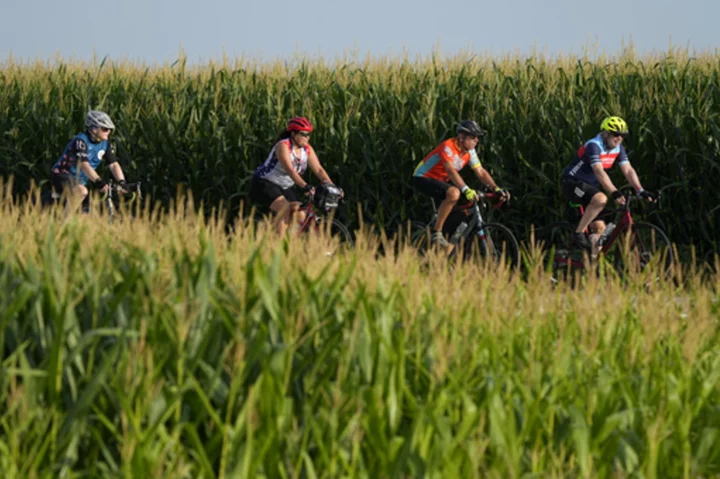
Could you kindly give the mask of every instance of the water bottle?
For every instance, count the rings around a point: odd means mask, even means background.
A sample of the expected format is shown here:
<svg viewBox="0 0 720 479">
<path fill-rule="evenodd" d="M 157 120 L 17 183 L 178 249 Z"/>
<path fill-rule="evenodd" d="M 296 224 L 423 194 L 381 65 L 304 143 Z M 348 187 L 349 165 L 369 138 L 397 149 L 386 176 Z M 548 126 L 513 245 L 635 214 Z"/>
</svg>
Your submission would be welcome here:
<svg viewBox="0 0 720 479">
<path fill-rule="evenodd" d="M 468 226 L 469 225 L 465 222 L 461 222 L 451 237 L 451 241 L 449 241 L 453 244 L 457 244 L 464 233 Z"/>
<path fill-rule="evenodd" d="M 603 246 L 606 240 L 615 228 L 617 226 L 612 222 L 607 224 L 605 229 L 601 235 L 598 240 L 598 246 Z"/>
</svg>

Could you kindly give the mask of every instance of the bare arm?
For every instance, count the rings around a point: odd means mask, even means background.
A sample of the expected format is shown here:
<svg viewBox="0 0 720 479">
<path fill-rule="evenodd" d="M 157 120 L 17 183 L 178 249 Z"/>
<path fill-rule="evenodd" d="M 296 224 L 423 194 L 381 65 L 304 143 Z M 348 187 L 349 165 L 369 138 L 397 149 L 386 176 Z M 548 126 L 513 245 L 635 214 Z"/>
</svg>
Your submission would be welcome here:
<svg viewBox="0 0 720 479">
<path fill-rule="evenodd" d="M 643 189 L 641 185 L 637 174 L 635 170 L 629 162 L 618 165 L 626 179 L 633 188 L 638 192 Z"/>
<path fill-rule="evenodd" d="M 114 162 L 108 166 L 114 178 L 118 181 L 124 181 L 125 179 L 124 174 L 120 165 L 118 162 Z"/>
<path fill-rule="evenodd" d="M 486 170 L 481 166 L 473 169 L 473 170 L 478 179 L 485 185 L 489 187 L 490 189 L 495 190 L 497 187 L 497 185 L 492 177 L 487 170 Z"/>
<path fill-rule="evenodd" d="M 611 194 L 617 190 L 617 189 L 612 182 L 600 163 L 592 165 L 592 169 L 596 177 L 600 183 L 603 189 L 609 194 Z"/>
<path fill-rule="evenodd" d="M 88 178 L 92 183 L 94 183 L 101 179 L 96 171 L 92 167 L 88 161 L 80 161 L 80 169 Z"/>
<path fill-rule="evenodd" d="M 457 170 L 455 170 L 451 163 L 444 161 L 443 165 L 453 185 L 462 190 L 467 186 L 464 181 L 459 174 Z"/>
<path fill-rule="evenodd" d="M 332 183 L 332 181 L 327 173 L 321 165 L 317 156 L 313 148 L 308 145 L 308 164 L 310 168 L 316 177 L 319 178 L 322 183 Z"/>
</svg>

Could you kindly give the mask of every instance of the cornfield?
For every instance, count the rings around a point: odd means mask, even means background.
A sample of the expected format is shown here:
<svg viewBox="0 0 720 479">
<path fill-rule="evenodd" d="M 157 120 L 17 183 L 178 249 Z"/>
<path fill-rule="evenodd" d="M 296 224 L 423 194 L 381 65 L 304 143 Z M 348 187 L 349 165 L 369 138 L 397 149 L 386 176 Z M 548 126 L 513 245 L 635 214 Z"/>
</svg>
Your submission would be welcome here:
<svg viewBox="0 0 720 479">
<path fill-rule="evenodd" d="M 225 204 L 233 215 L 246 196 L 250 173 L 266 156 L 278 131 L 292 115 L 306 115 L 317 125 L 312 141 L 332 178 L 345 189 L 352 204 L 348 220 L 357 226 L 360 212 L 379 227 L 392 230 L 410 218 L 427 220 L 428 203 L 410 189 L 408 180 L 416 163 L 441 140 L 454 134 L 455 121 L 473 117 L 490 131 L 480 147 L 484 164 L 516 199 L 504 218 L 522 239 L 531 229 L 564 216 L 566 207 L 560 193 L 560 173 L 580 143 L 597 133 L 600 120 L 609 113 L 624 116 L 633 134 L 625 143 L 645 188 L 663 193 L 662 209 L 653 213 L 653 221 L 660 224 L 683 252 L 692 245 L 707 262 L 719 248 L 720 196 L 713 182 L 719 171 L 720 131 L 720 57 L 716 52 L 692 56 L 690 52 L 673 50 L 660 55 L 637 58 L 630 50 L 614 58 L 492 58 L 464 55 L 445 59 L 435 56 L 418 60 L 373 58 L 332 62 L 301 60 L 260 64 L 246 59 L 189 68 L 182 58 L 172 65 L 153 67 L 124 62 L 29 64 L 8 61 L 0 69 L 0 177 L 14 176 L 16 195 L 28 190 L 32 181 L 42 185 L 68 139 L 82 128 L 84 114 L 92 107 L 109 111 L 118 126 L 116 137 L 121 160 L 133 179 L 143 181 L 152 197 L 167 206 L 180 187 L 191 192 L 207 211 Z M 621 185 L 624 180 L 616 173 L 614 180 Z"/>
<path fill-rule="evenodd" d="M 340 255 L 326 256 L 324 238 L 277 238 L 264 225 L 240 224 L 235 235 L 227 237 L 220 212 L 204 215 L 180 196 L 164 214 L 145 207 L 110 224 L 100 214 L 76 215 L 38 210 L 31 202 L 15 203 L 7 189 L 0 204 L 0 465 L 5 478 L 24 477 L 299 477 L 710 477 L 720 474 L 720 372 L 718 275 L 687 268 L 675 271 L 675 281 L 647 284 L 654 272 L 637 272 L 626 277 L 587 275 L 581 288 L 553 284 L 532 250 L 528 252 L 525 278 L 498 265 L 461 263 L 451 272 L 442 258 L 433 256 L 423 263 L 404 243 L 384 248 L 398 253 L 378 256 L 378 235 L 359 233 L 356 248 Z"/>
</svg>

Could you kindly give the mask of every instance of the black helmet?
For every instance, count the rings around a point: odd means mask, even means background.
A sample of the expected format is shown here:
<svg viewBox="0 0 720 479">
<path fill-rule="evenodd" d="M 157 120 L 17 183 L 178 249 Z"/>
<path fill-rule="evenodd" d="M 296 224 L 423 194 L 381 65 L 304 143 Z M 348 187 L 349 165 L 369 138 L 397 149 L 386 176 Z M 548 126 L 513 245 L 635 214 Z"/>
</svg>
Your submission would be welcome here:
<svg viewBox="0 0 720 479">
<path fill-rule="evenodd" d="M 456 131 L 458 133 L 464 133 L 473 136 L 480 137 L 485 135 L 486 133 L 475 121 L 471 120 L 463 120 L 458 123 Z"/>
</svg>

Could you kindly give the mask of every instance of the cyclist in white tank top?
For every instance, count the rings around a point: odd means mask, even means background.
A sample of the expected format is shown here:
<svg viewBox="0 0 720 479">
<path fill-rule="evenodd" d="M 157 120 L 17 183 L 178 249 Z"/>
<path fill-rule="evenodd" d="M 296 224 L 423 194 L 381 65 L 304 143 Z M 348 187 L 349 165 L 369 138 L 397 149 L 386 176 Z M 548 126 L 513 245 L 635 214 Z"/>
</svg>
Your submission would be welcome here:
<svg viewBox="0 0 720 479">
<path fill-rule="evenodd" d="M 295 117 L 290 119 L 286 128 L 281 134 L 264 163 L 256 169 L 251 181 L 250 194 L 250 200 L 260 206 L 269 208 L 276 216 L 277 220 L 275 224 L 279 233 L 284 234 L 293 217 L 294 213 L 298 212 L 302 216 L 298 209 L 301 203 L 294 192 L 294 186 L 300 187 L 305 194 L 312 194 L 313 188 L 301 176 L 305 171 L 309 167 L 322 183 L 332 184 L 332 180 L 320 163 L 315 151 L 309 143 L 310 133 L 314 130 L 312 125 L 305 117 Z M 299 217 L 298 221 L 303 221 L 305 217 Z"/>
<path fill-rule="evenodd" d="M 284 166 L 279 160 L 277 153 L 278 149 L 287 149 L 290 153 L 290 165 L 294 171 L 301 175 L 305 172 L 308 162 L 308 146 L 302 147 L 298 153 L 292 146 L 292 141 L 289 137 L 276 143 L 265 162 L 255 171 L 255 176 L 273 183 L 284 189 L 290 188 L 295 184 L 292 178 Z"/>
</svg>

